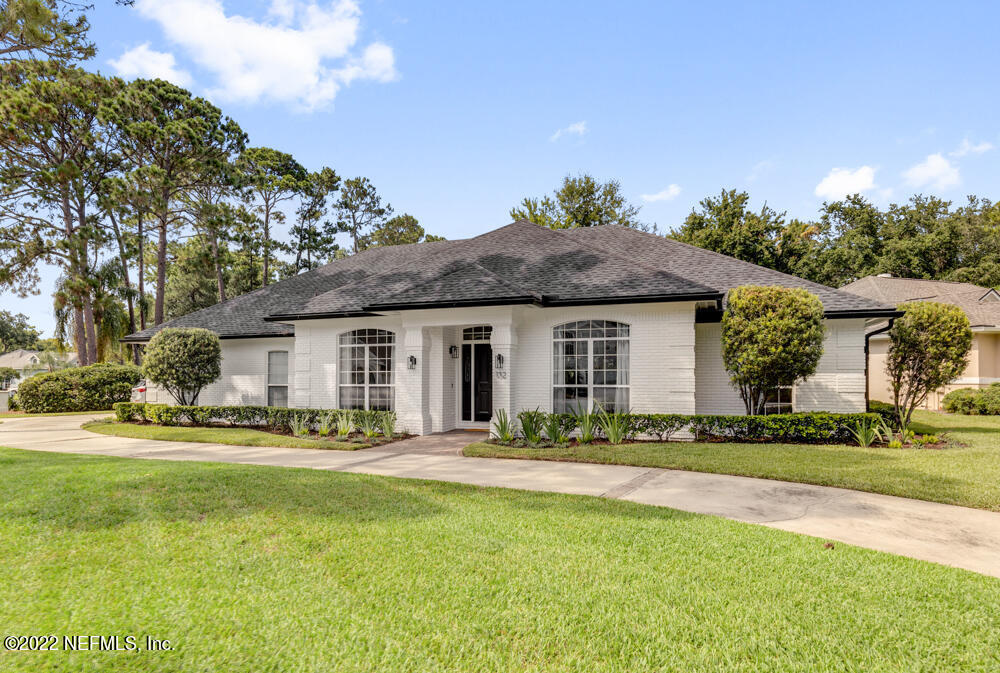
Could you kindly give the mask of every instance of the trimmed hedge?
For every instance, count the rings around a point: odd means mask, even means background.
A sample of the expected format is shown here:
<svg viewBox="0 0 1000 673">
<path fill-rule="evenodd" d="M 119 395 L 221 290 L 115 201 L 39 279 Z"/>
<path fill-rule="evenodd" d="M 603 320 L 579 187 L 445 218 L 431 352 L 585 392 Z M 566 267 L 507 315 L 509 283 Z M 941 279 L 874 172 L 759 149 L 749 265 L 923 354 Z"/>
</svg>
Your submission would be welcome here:
<svg viewBox="0 0 1000 673">
<path fill-rule="evenodd" d="M 814 443 L 827 442 L 848 443 L 854 440 L 851 432 L 858 424 L 875 422 L 880 416 L 875 413 L 846 413 L 807 412 L 803 413 L 745 416 L 696 415 L 690 418 L 690 428 L 697 439 L 723 439 L 734 442 Z"/>
<path fill-rule="evenodd" d="M 870 423 L 878 418 L 879 413 L 842 413 L 807 412 L 761 416 L 656 414 L 623 414 L 627 421 L 626 437 L 630 440 L 640 435 L 667 442 L 673 434 L 687 427 L 700 440 L 723 440 L 733 442 L 773 442 L 792 443 L 853 442 L 852 429 L 861 422 Z M 235 426 L 266 427 L 290 430 L 293 418 L 315 426 L 322 415 L 341 410 L 300 409 L 260 406 L 187 406 L 123 402 L 113 405 L 118 422 L 145 421 L 162 425 L 228 423 Z M 559 414 L 563 430 L 568 434 L 577 428 L 577 418 L 571 414 Z M 355 410 L 358 423 L 364 415 L 377 415 L 384 412 Z M 549 416 L 544 412 L 537 410 L 526 412 Z"/>
<path fill-rule="evenodd" d="M 321 416 L 331 413 L 340 414 L 341 410 L 273 407 L 244 405 L 230 406 L 190 406 L 144 403 L 121 402 L 114 405 L 116 420 L 120 422 L 135 422 L 142 421 L 169 426 L 185 424 L 198 425 L 206 425 L 214 423 L 228 423 L 234 426 L 251 427 L 266 427 L 277 429 L 291 430 L 293 419 L 303 421 L 313 426 L 318 424 Z M 377 416 L 385 412 L 373 411 L 353 410 L 356 424 L 360 424 L 364 416 Z"/>
<path fill-rule="evenodd" d="M 870 400 L 868 404 L 868 411 L 879 415 L 888 423 L 891 428 L 898 429 L 899 419 L 894 405 L 876 400 Z"/>
<path fill-rule="evenodd" d="M 129 399 L 132 389 L 142 377 L 137 366 L 102 363 L 83 367 L 69 368 L 33 376 L 24 380 L 19 386 L 17 393 L 18 404 L 22 410 L 31 413 L 43 413 L 110 410 L 115 404 Z"/>
</svg>

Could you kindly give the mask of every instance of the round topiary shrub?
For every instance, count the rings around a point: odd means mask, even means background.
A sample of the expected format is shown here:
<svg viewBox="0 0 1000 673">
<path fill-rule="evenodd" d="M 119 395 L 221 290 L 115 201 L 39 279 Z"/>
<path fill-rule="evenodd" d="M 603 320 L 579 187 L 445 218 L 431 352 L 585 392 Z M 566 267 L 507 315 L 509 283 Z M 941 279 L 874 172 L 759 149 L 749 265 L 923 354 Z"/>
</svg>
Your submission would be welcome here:
<svg viewBox="0 0 1000 673">
<path fill-rule="evenodd" d="M 198 328 L 166 328 L 154 335 L 147 346 L 143 362 L 143 372 L 148 380 L 166 389 L 180 405 L 195 405 L 199 393 L 203 387 L 217 380 L 221 374 L 221 346 L 218 336 L 209 330 Z"/>
<path fill-rule="evenodd" d="M 89 366 L 72 368 L 37 375 L 22 381 L 17 392 L 17 401 L 21 409 L 30 413 L 42 413 L 110 410 L 115 402 L 129 401 L 131 390 L 141 378 L 141 372 L 137 366 L 101 363 Z"/>
<path fill-rule="evenodd" d="M 1000 385 L 995 383 L 986 388 L 979 390 L 977 396 L 977 401 L 979 413 L 987 415 L 1000 415 Z"/>
<path fill-rule="evenodd" d="M 946 394 L 942 400 L 942 406 L 945 411 L 949 413 L 971 415 L 975 415 L 980 413 L 979 402 L 979 391 L 971 388 L 960 388 L 952 391 Z"/>
</svg>

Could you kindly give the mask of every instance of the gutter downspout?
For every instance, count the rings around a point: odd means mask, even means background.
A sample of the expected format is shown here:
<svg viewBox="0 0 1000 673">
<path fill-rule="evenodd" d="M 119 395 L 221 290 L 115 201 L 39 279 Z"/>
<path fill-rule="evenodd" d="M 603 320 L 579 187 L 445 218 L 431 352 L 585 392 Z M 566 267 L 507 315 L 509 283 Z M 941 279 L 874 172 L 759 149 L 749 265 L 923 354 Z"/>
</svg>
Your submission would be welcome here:
<svg viewBox="0 0 1000 673">
<path fill-rule="evenodd" d="M 866 411 L 868 411 L 870 403 L 870 337 L 888 332 L 893 326 L 895 318 L 888 318 L 887 324 L 883 327 L 865 334 L 865 345 L 864 349 L 865 359 L 865 380 L 866 384 L 865 393 Z"/>
</svg>

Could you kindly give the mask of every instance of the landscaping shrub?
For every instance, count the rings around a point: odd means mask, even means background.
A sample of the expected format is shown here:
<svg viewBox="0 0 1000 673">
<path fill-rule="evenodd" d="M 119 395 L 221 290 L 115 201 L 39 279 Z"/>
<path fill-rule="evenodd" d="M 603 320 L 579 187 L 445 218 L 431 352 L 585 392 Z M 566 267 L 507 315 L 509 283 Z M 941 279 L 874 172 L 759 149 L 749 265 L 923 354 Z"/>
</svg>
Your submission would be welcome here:
<svg viewBox="0 0 1000 673">
<path fill-rule="evenodd" d="M 891 428 L 898 428 L 898 416 L 895 407 L 891 404 L 874 400 L 868 402 L 868 411 L 879 415 L 888 423 Z"/>
<path fill-rule="evenodd" d="M 185 424 L 202 425 L 225 423 L 242 427 L 267 427 L 272 429 L 292 431 L 296 428 L 318 426 L 324 418 L 336 413 L 340 419 L 350 417 L 355 427 L 366 423 L 378 428 L 385 423 L 384 415 L 393 412 L 272 407 L 249 405 L 227 406 L 193 406 L 121 402 L 114 405 L 115 417 L 118 422 L 147 422 L 169 426 Z"/>
<path fill-rule="evenodd" d="M 1000 384 L 994 383 L 988 387 L 978 391 L 976 400 L 979 413 L 987 415 L 1000 415 Z"/>
<path fill-rule="evenodd" d="M 963 310 L 954 305 L 932 302 L 917 301 L 900 304 L 897 308 L 906 313 L 896 320 L 889 332 L 890 342 L 885 368 L 893 392 L 899 428 L 909 427 L 913 410 L 924 402 L 930 392 L 937 390 L 959 376 L 966 368 L 972 341 L 972 333 L 968 319 Z"/>
<path fill-rule="evenodd" d="M 19 407 L 28 413 L 44 413 L 109 410 L 115 404 L 129 399 L 132 387 L 141 379 L 140 369 L 132 365 L 102 364 L 69 368 L 30 377 L 20 384 L 17 393 Z"/>
<path fill-rule="evenodd" d="M 738 391 L 748 414 L 759 414 L 764 412 L 764 402 L 767 391 L 782 386 L 790 386 L 814 374 L 823 352 L 824 332 L 822 303 L 816 295 L 803 289 L 771 286 L 743 286 L 729 290 L 726 309 L 721 320 L 723 362 L 731 383 Z"/>
<path fill-rule="evenodd" d="M 852 430 L 860 423 L 870 424 L 879 420 L 878 414 L 864 413 L 851 414 L 820 412 L 745 416 L 699 415 L 690 417 L 690 427 L 697 439 L 710 439 L 717 438 L 735 442 L 753 442 L 810 443 L 835 442 L 845 443 L 854 441 Z"/>
<path fill-rule="evenodd" d="M 687 428 L 699 439 L 722 439 L 733 442 L 854 443 L 852 431 L 860 423 L 869 425 L 882 422 L 879 413 L 843 413 L 807 412 L 764 416 L 747 416 L 615 413 L 615 440 L 632 440 L 639 436 L 665 441 L 678 431 Z M 386 426 L 390 412 L 355 410 L 304 409 L 258 406 L 187 406 L 121 402 L 113 405 L 118 422 L 149 422 L 163 425 L 227 423 L 245 427 L 266 427 L 288 431 L 304 425 L 315 427 L 335 413 L 338 425 L 344 423 L 374 436 Z M 540 444 L 549 431 L 561 438 L 577 430 L 579 417 L 569 414 L 548 414 L 538 409 L 521 411 L 518 415 L 523 435 L 530 444 Z M 513 441 L 517 426 L 505 412 L 497 416 L 493 435 L 503 434 L 508 442 Z M 591 419 L 596 427 L 601 414 L 591 414 Z M 561 429 L 557 431 L 554 422 L 558 420 Z M 529 432 L 523 432 L 526 420 Z M 1000 397 L 1000 385 L 995 389 Z M 343 434 L 338 426 L 337 435 Z"/>
<path fill-rule="evenodd" d="M 201 389 L 218 379 L 221 373 L 221 348 L 218 336 L 209 330 L 197 328 L 166 328 L 154 335 L 146 348 L 143 363 L 143 371 L 147 379 L 167 390 L 180 405 L 189 405 L 195 402 Z"/>
<path fill-rule="evenodd" d="M 945 411 L 949 413 L 972 415 L 980 414 L 979 401 L 979 391 L 971 388 L 960 388 L 952 391 L 946 394 L 942 401 L 942 405 Z"/>
</svg>

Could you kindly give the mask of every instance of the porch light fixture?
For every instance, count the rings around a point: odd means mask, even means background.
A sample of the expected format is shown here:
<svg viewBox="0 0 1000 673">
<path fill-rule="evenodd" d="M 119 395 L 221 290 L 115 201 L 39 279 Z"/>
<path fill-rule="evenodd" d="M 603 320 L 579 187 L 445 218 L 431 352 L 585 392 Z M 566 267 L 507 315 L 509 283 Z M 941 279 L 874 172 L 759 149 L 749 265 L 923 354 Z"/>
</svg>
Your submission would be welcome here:
<svg viewBox="0 0 1000 673">
<path fill-rule="evenodd" d="M 459 347 L 456 345 L 451 345 L 449 348 L 449 354 L 452 359 L 459 359 Z"/>
<path fill-rule="evenodd" d="M 496 354 L 496 370 L 504 370 L 504 358 L 503 354 Z"/>
<path fill-rule="evenodd" d="M 408 369 L 412 370 L 416 368 L 417 360 L 416 356 L 412 355 L 409 355 L 407 361 Z"/>
</svg>

